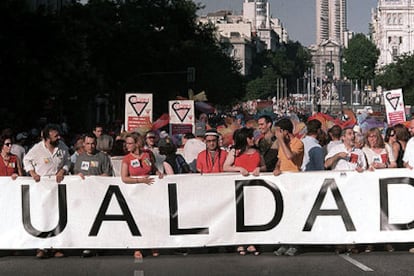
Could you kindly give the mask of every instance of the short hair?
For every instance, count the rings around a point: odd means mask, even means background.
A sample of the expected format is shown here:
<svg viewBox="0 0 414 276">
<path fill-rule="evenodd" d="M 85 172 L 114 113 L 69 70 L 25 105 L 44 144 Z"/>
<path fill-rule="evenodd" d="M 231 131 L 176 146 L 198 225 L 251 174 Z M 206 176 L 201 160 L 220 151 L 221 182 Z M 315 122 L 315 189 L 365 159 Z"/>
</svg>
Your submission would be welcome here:
<svg viewBox="0 0 414 276">
<path fill-rule="evenodd" d="M 319 129 L 321 129 L 322 125 L 320 121 L 316 119 L 312 119 L 306 123 L 307 129 L 307 133 L 310 134 L 317 134 Z"/>
<path fill-rule="evenodd" d="M 331 127 L 328 131 L 332 137 L 339 139 L 340 138 L 342 134 L 342 130 L 340 126 L 339 125 L 335 125 Z"/>
<path fill-rule="evenodd" d="M 293 133 L 293 124 L 291 120 L 287 118 L 283 118 L 278 121 L 277 121 L 275 125 L 279 127 L 283 130 L 287 130 L 289 133 Z"/>
<path fill-rule="evenodd" d="M 257 119 L 260 120 L 258 119 L 263 119 L 267 122 L 265 123 L 272 123 L 273 125 L 273 121 L 269 115 L 262 115 Z"/>
<path fill-rule="evenodd" d="M 60 133 L 60 127 L 56 124 L 48 124 L 43 128 L 42 132 L 42 136 L 44 140 L 49 139 L 50 137 L 50 131 L 56 131 Z"/>
<path fill-rule="evenodd" d="M 91 132 L 87 132 L 89 133 L 85 133 L 82 137 L 83 142 L 84 141 L 86 137 L 92 138 L 95 139 L 96 142 L 97 138 L 95 134 Z"/>
<path fill-rule="evenodd" d="M 354 133 L 353 127 L 346 127 L 342 129 L 341 136 L 345 136 L 347 130 L 349 129 L 353 131 Z"/>
<path fill-rule="evenodd" d="M 189 132 L 187 133 L 185 133 L 183 137 L 186 139 L 190 139 L 195 138 L 195 135 L 193 133 Z"/>
</svg>

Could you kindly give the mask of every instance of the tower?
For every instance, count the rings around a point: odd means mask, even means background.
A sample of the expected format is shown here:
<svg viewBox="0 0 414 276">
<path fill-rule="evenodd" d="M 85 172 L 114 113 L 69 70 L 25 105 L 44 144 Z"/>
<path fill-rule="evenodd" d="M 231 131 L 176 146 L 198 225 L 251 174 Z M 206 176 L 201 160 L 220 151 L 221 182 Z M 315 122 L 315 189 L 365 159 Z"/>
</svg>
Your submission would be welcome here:
<svg viewBox="0 0 414 276">
<path fill-rule="evenodd" d="M 325 41 L 330 40 L 334 41 L 341 45 L 345 44 L 345 32 L 347 32 L 347 19 L 346 4 L 346 0 L 316 0 L 316 44 L 319 45 Z"/>
</svg>

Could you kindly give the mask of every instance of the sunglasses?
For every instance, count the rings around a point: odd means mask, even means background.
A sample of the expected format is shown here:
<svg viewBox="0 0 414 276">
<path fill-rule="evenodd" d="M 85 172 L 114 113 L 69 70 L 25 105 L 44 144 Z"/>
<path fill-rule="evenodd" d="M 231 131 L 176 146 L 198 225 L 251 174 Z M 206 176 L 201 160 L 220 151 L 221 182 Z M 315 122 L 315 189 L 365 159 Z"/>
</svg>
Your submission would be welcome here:
<svg viewBox="0 0 414 276">
<path fill-rule="evenodd" d="M 11 143 L 5 143 L 4 145 L 8 147 L 9 147 L 13 144 Z"/>
</svg>

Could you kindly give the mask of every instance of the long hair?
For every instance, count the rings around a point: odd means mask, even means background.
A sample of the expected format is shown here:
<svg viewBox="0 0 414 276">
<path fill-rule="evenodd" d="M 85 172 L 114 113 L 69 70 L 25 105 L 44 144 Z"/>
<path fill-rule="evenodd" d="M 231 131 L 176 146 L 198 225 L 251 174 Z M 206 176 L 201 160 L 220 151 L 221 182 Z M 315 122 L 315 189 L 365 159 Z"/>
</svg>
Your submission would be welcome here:
<svg viewBox="0 0 414 276">
<path fill-rule="evenodd" d="M 375 127 L 368 130 L 365 136 L 366 144 L 369 147 L 381 148 L 385 148 L 385 143 L 380 131 L 378 128 Z M 370 136 L 371 135 L 375 135 L 377 139 L 375 145 L 371 145 L 368 140 L 368 136 Z"/>
<path fill-rule="evenodd" d="M 245 152 L 248 148 L 247 138 L 253 138 L 254 136 L 254 130 L 251 128 L 244 127 L 239 129 L 238 129 L 234 132 L 233 137 L 234 143 L 235 141 L 234 148 L 236 151 L 239 150 L 238 156 L 239 155 Z"/>
<path fill-rule="evenodd" d="M 397 124 L 393 126 L 395 127 L 394 128 L 397 140 L 399 141 L 403 141 L 407 142 L 410 138 L 410 134 L 408 129 L 407 128 L 407 127 L 402 124 Z"/>
</svg>

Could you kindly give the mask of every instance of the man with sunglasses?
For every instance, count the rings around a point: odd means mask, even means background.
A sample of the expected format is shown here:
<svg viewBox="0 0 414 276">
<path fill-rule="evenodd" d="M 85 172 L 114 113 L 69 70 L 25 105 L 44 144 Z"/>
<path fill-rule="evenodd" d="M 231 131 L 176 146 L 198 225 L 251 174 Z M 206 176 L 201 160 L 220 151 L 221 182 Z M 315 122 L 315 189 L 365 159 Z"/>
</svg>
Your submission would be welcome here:
<svg viewBox="0 0 414 276">
<path fill-rule="evenodd" d="M 216 129 L 211 129 L 206 132 L 204 136 L 206 145 L 206 149 L 200 152 L 197 157 L 197 171 L 201 173 L 216 173 L 223 172 L 223 165 L 225 161 L 227 156 L 227 152 L 221 149 L 218 142 L 219 138 L 219 134 L 218 134 Z"/>
</svg>

